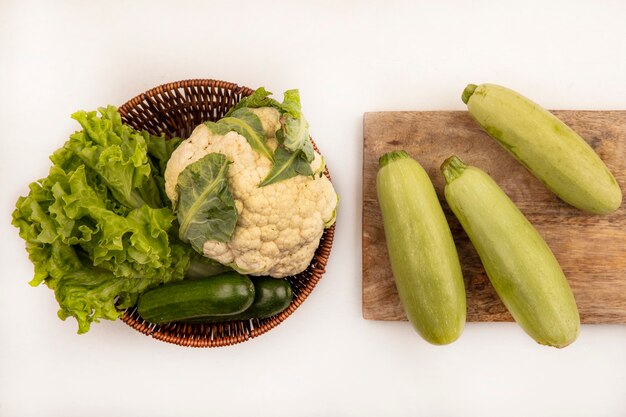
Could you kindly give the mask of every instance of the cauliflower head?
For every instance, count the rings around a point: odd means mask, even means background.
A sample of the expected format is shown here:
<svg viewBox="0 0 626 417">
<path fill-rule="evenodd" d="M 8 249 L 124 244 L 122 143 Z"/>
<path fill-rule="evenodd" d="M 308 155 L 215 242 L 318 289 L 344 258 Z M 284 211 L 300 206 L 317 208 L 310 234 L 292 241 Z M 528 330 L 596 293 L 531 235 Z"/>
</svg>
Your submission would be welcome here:
<svg viewBox="0 0 626 417">
<path fill-rule="evenodd" d="M 324 230 L 334 223 L 338 198 L 332 184 L 324 175 L 320 175 L 324 168 L 323 158 L 316 152 L 313 161 L 309 164 L 316 175 L 310 176 L 299 175 L 279 182 L 260 187 L 258 186 L 271 170 L 272 163 L 268 158 L 256 152 L 242 135 L 232 131 L 223 135 L 213 132 L 202 123 L 192 133 L 172 154 L 165 172 L 165 186 L 167 195 L 175 205 L 178 197 L 176 187 L 178 176 L 187 166 L 211 153 L 223 154 L 231 163 L 227 174 L 229 187 L 232 194 L 237 212 L 237 220 L 233 235 L 228 243 L 208 239 L 203 246 L 204 255 L 241 273 L 253 275 L 267 275 L 278 278 L 294 275 L 306 269 L 314 255 Z M 263 107 L 251 110 L 261 121 L 269 147 L 274 151 L 278 145 L 275 132 L 280 128 L 279 113 L 275 108 Z"/>
</svg>

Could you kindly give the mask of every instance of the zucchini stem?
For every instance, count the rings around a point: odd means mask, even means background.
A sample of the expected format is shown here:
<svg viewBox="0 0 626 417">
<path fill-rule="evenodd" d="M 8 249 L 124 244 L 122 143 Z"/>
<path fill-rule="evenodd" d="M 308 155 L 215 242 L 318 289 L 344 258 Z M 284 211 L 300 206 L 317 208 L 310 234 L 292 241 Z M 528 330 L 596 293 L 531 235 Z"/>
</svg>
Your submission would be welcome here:
<svg viewBox="0 0 626 417">
<path fill-rule="evenodd" d="M 446 159 L 441 166 L 441 171 L 445 178 L 447 184 L 451 183 L 459 177 L 464 171 L 467 167 L 460 158 L 454 155 Z"/>
<path fill-rule="evenodd" d="M 409 154 L 405 151 L 401 150 L 402 151 L 393 151 L 383 154 L 379 159 L 379 168 L 381 168 L 393 161 L 403 159 L 410 158 Z"/>
<path fill-rule="evenodd" d="M 463 103 L 467 104 L 470 98 L 473 94 L 477 87 L 477 85 L 473 84 L 468 84 L 464 90 L 462 94 L 462 99 Z"/>
</svg>

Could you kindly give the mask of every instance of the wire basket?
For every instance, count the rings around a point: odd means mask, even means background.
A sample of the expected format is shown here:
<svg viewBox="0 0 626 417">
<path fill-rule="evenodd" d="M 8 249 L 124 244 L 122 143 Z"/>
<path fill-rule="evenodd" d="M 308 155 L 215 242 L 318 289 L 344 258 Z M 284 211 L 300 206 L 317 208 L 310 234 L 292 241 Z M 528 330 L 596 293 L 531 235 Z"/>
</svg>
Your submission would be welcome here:
<svg viewBox="0 0 626 417">
<path fill-rule="evenodd" d="M 137 130 L 145 130 L 154 135 L 165 134 L 168 138 L 176 136 L 189 137 L 193 129 L 199 124 L 206 121 L 216 121 L 223 117 L 225 113 L 243 97 L 253 94 L 254 90 L 228 82 L 206 79 L 193 79 L 164 84 L 149 90 L 128 101 L 119 108 L 123 121 Z M 332 245 L 335 228 L 335 224 L 324 232 L 314 256 L 306 270 L 298 275 L 287 277 L 293 289 L 293 298 L 291 304 L 279 314 L 269 318 L 210 323 L 171 323 L 158 325 L 147 322 L 141 318 L 134 307 L 125 311 L 122 321 L 136 330 L 155 339 L 183 346 L 196 347 L 213 347 L 226 346 L 244 342 L 267 332 L 278 325 L 288 317 L 304 302 L 324 273 Z M 323 173 L 330 179 L 328 169 Z M 314 142 L 313 147 L 318 150 Z"/>
</svg>

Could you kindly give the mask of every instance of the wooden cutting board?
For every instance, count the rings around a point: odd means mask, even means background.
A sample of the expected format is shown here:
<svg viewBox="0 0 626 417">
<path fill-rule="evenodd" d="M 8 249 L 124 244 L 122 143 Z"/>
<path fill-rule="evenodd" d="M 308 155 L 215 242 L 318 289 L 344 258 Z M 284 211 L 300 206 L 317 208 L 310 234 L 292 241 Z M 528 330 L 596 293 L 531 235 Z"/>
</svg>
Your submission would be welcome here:
<svg viewBox="0 0 626 417">
<path fill-rule="evenodd" d="M 463 271 L 467 295 L 467 321 L 513 321 L 491 285 L 473 247 L 443 198 L 444 179 L 438 168 L 447 156 L 455 154 L 463 160 L 488 172 L 536 227 L 552 249 L 572 287 L 583 323 L 626 323 L 626 203 L 615 214 L 600 216 L 586 214 L 562 202 L 490 137 L 463 111 L 433 111 L 429 112 L 393 112 L 365 113 L 364 128 L 362 261 L 363 265 L 363 315 L 366 320 L 406 320 L 394 283 L 388 259 L 381 216 L 377 200 L 375 182 L 379 157 L 387 151 L 404 149 L 424 167 L 434 184 L 454 237 Z M 587 140 L 615 175 L 622 189 L 626 192 L 626 111 L 555 111 L 554 113 Z"/>
</svg>

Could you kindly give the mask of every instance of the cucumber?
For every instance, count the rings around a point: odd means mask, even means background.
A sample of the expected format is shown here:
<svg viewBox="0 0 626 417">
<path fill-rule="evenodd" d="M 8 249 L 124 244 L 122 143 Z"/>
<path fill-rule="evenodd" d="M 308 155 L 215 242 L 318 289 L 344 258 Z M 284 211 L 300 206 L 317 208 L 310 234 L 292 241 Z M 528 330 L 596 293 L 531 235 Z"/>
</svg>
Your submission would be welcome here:
<svg viewBox="0 0 626 417">
<path fill-rule="evenodd" d="M 254 284 L 255 292 L 255 297 L 251 306 L 243 312 L 237 314 L 225 316 L 208 316 L 191 319 L 185 321 L 191 323 L 211 323 L 238 320 L 246 320 L 256 318 L 264 318 L 274 316 L 287 308 L 291 303 L 293 294 L 290 283 L 285 279 L 280 279 L 268 277 L 254 277 L 252 280 Z"/>
<path fill-rule="evenodd" d="M 180 321 L 209 315 L 220 316 L 236 314 L 244 311 L 252 304 L 255 297 L 255 290 L 252 281 L 246 276 L 233 272 L 228 272 L 204 279 L 186 280 L 160 286 L 145 292 L 139 298 L 137 306 L 139 315 L 148 322 L 159 324 L 176 321 Z"/>
<path fill-rule="evenodd" d="M 433 186 L 425 170 L 404 151 L 395 151 L 383 155 L 379 160 L 379 169 L 376 180 L 378 198 L 381 209 L 389 257 L 399 296 L 407 316 L 416 331 L 428 342 L 439 345 L 451 343 L 459 337 L 463 330 L 466 317 L 466 301 L 461 268 L 450 230 Z"/>
<path fill-rule="evenodd" d="M 453 156 L 445 161 L 441 168 L 446 180 L 445 198 L 475 247 L 493 287 L 518 324 L 538 343 L 558 347 L 567 346 L 575 340 L 579 332 L 580 322 L 577 306 L 572 292 L 559 264 L 547 244 L 532 225 L 489 175 L 477 168 L 465 165 L 459 158 Z"/>
<path fill-rule="evenodd" d="M 470 114 L 490 136 L 494 138 L 553 192 L 564 201 L 577 208 L 595 214 L 607 214 L 619 209 L 622 199 L 622 193 L 618 183 L 607 167 L 585 140 L 555 116 L 527 98 L 507 88 L 491 84 L 468 84 L 462 95 L 462 99 L 467 105 Z"/>
</svg>

